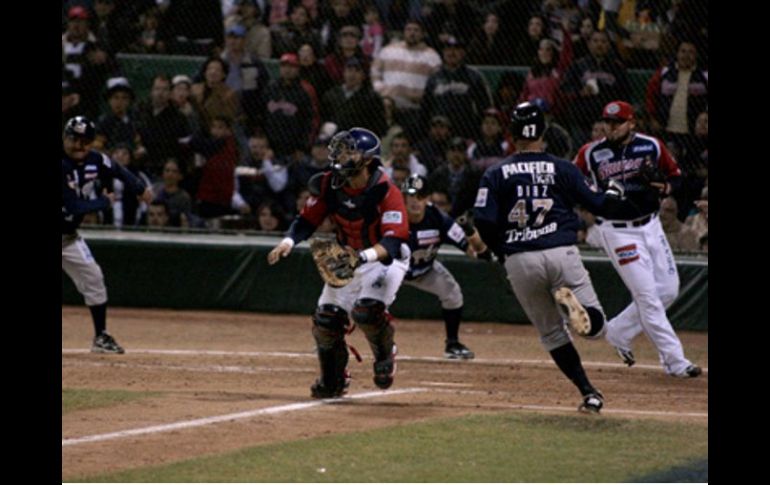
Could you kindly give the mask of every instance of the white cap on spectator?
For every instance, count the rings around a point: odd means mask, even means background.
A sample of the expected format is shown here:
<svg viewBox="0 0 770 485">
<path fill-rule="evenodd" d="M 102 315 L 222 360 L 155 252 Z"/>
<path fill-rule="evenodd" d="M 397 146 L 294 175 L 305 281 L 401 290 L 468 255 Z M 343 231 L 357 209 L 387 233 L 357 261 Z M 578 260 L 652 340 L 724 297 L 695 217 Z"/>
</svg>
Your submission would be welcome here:
<svg viewBox="0 0 770 485">
<path fill-rule="evenodd" d="M 189 87 L 193 84 L 189 76 L 182 74 L 173 77 L 172 82 L 172 86 L 176 86 L 178 84 L 183 83 L 187 83 Z"/>
<path fill-rule="evenodd" d="M 106 85 L 108 90 L 111 90 L 117 87 L 126 87 L 130 88 L 130 84 L 126 77 L 114 77 L 108 79 Z"/>
<path fill-rule="evenodd" d="M 116 92 L 121 91 L 126 92 L 130 95 L 133 100 L 134 96 L 134 92 L 127 78 L 123 77 L 112 77 L 107 80 L 106 85 L 106 89 L 105 96 L 108 98 L 112 96 Z"/>
</svg>

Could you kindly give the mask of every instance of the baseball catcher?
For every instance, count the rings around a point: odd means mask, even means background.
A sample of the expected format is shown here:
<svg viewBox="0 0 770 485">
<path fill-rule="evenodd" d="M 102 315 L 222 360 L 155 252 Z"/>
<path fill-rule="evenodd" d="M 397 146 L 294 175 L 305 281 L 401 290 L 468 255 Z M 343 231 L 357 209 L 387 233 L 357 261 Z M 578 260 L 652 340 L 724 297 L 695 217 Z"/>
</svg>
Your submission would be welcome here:
<svg viewBox="0 0 770 485">
<path fill-rule="evenodd" d="M 380 140 L 375 134 L 363 127 L 338 132 L 329 143 L 331 170 L 314 176 L 309 182 L 311 195 L 302 211 L 293 222 L 286 237 L 268 254 L 268 262 L 273 265 L 281 258 L 289 255 L 294 245 L 310 237 L 328 215 L 337 225 L 336 241 L 315 239 L 311 244 L 312 255 L 325 284 L 313 317 L 313 335 L 316 342 L 321 375 L 311 387 L 311 396 L 315 398 L 332 398 L 342 396 L 349 386 L 350 376 L 346 368 L 349 356 L 345 336 L 354 328 L 348 317 L 363 331 L 374 356 L 374 384 L 383 390 L 392 385 L 396 369 L 395 329 L 391 322 L 392 318 L 387 309 L 394 299 L 409 265 L 408 223 L 403 199 L 399 190 L 380 167 Z"/>
</svg>

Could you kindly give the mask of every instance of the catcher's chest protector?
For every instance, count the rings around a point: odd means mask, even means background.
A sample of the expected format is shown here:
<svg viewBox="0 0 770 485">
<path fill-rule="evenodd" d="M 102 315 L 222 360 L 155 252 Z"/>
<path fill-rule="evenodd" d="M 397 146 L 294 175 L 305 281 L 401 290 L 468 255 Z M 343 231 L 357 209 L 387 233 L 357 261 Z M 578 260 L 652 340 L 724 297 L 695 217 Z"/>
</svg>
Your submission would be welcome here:
<svg viewBox="0 0 770 485">
<path fill-rule="evenodd" d="M 356 195 L 347 194 L 342 188 L 334 190 L 329 183 L 330 177 L 326 179 L 326 185 L 324 193 L 324 198 L 330 214 L 334 214 L 334 219 L 341 231 L 340 240 L 341 245 L 349 244 L 356 247 L 352 242 L 357 240 L 362 242 L 362 247 L 371 247 L 380 239 L 379 222 L 380 212 L 378 206 L 388 192 L 389 186 L 386 180 L 382 180 L 383 174 L 378 167 L 372 174 L 365 189 L 360 193 Z"/>
</svg>

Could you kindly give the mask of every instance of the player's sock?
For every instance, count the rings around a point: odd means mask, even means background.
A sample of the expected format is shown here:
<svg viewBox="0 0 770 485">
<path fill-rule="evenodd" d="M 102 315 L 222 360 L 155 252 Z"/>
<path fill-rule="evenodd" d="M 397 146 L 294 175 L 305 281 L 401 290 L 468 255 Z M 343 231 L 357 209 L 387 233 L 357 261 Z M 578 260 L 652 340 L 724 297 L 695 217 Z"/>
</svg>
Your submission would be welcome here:
<svg viewBox="0 0 770 485">
<path fill-rule="evenodd" d="M 590 383 L 583 368 L 580 357 L 572 343 L 570 342 L 549 352 L 560 369 L 580 390 L 582 396 L 595 391 L 595 389 Z"/>
<path fill-rule="evenodd" d="M 446 309 L 442 309 L 442 314 L 444 319 L 446 332 L 447 340 L 452 341 L 458 341 L 459 326 L 461 321 L 463 307 L 450 310 Z"/>
<path fill-rule="evenodd" d="M 104 304 L 92 306 L 88 306 L 91 313 L 94 325 L 95 335 L 98 336 L 105 332 L 106 326 L 106 311 L 107 305 L 105 302 Z"/>
</svg>

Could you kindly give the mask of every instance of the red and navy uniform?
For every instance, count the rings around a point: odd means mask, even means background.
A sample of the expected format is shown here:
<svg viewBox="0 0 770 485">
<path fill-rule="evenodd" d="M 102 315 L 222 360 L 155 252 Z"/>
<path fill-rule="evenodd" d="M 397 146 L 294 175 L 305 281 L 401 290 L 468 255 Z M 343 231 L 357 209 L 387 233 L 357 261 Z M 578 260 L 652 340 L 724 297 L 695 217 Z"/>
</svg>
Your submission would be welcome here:
<svg viewBox="0 0 770 485">
<path fill-rule="evenodd" d="M 371 175 L 366 186 L 360 189 L 353 189 L 346 185 L 336 190 L 331 188 L 331 172 L 325 172 L 321 178 L 319 194 L 311 196 L 289 230 L 289 236 L 297 243 L 306 239 L 329 215 L 336 224 L 338 242 L 358 250 L 366 249 L 380 243 L 387 249 L 391 259 L 399 258 L 401 243 L 409 239 L 409 228 L 403 196 L 400 191 L 380 169 L 376 168 Z M 390 260 L 382 261 L 387 264 Z"/>
<path fill-rule="evenodd" d="M 448 215 L 433 205 L 427 205 L 423 220 L 418 223 L 410 223 L 409 244 L 411 252 L 410 268 L 405 277 L 406 280 L 412 280 L 431 271 L 439 249 L 442 243 L 450 243 L 465 253 L 468 248 L 469 243 L 462 228 Z"/>
<path fill-rule="evenodd" d="M 677 163 L 662 141 L 654 137 L 633 132 L 631 141 L 626 145 L 612 144 L 606 138 L 584 145 L 577 154 L 575 163 L 585 175 L 590 176 L 595 184 L 604 191 L 609 181 L 615 179 L 625 186 L 625 196 L 631 204 L 627 204 L 611 218 L 619 220 L 632 220 L 658 211 L 660 206 L 659 192 L 641 181 L 640 172 L 643 164 L 649 163 L 665 176 L 672 189 L 676 189 L 681 182 L 681 172 Z"/>
</svg>

